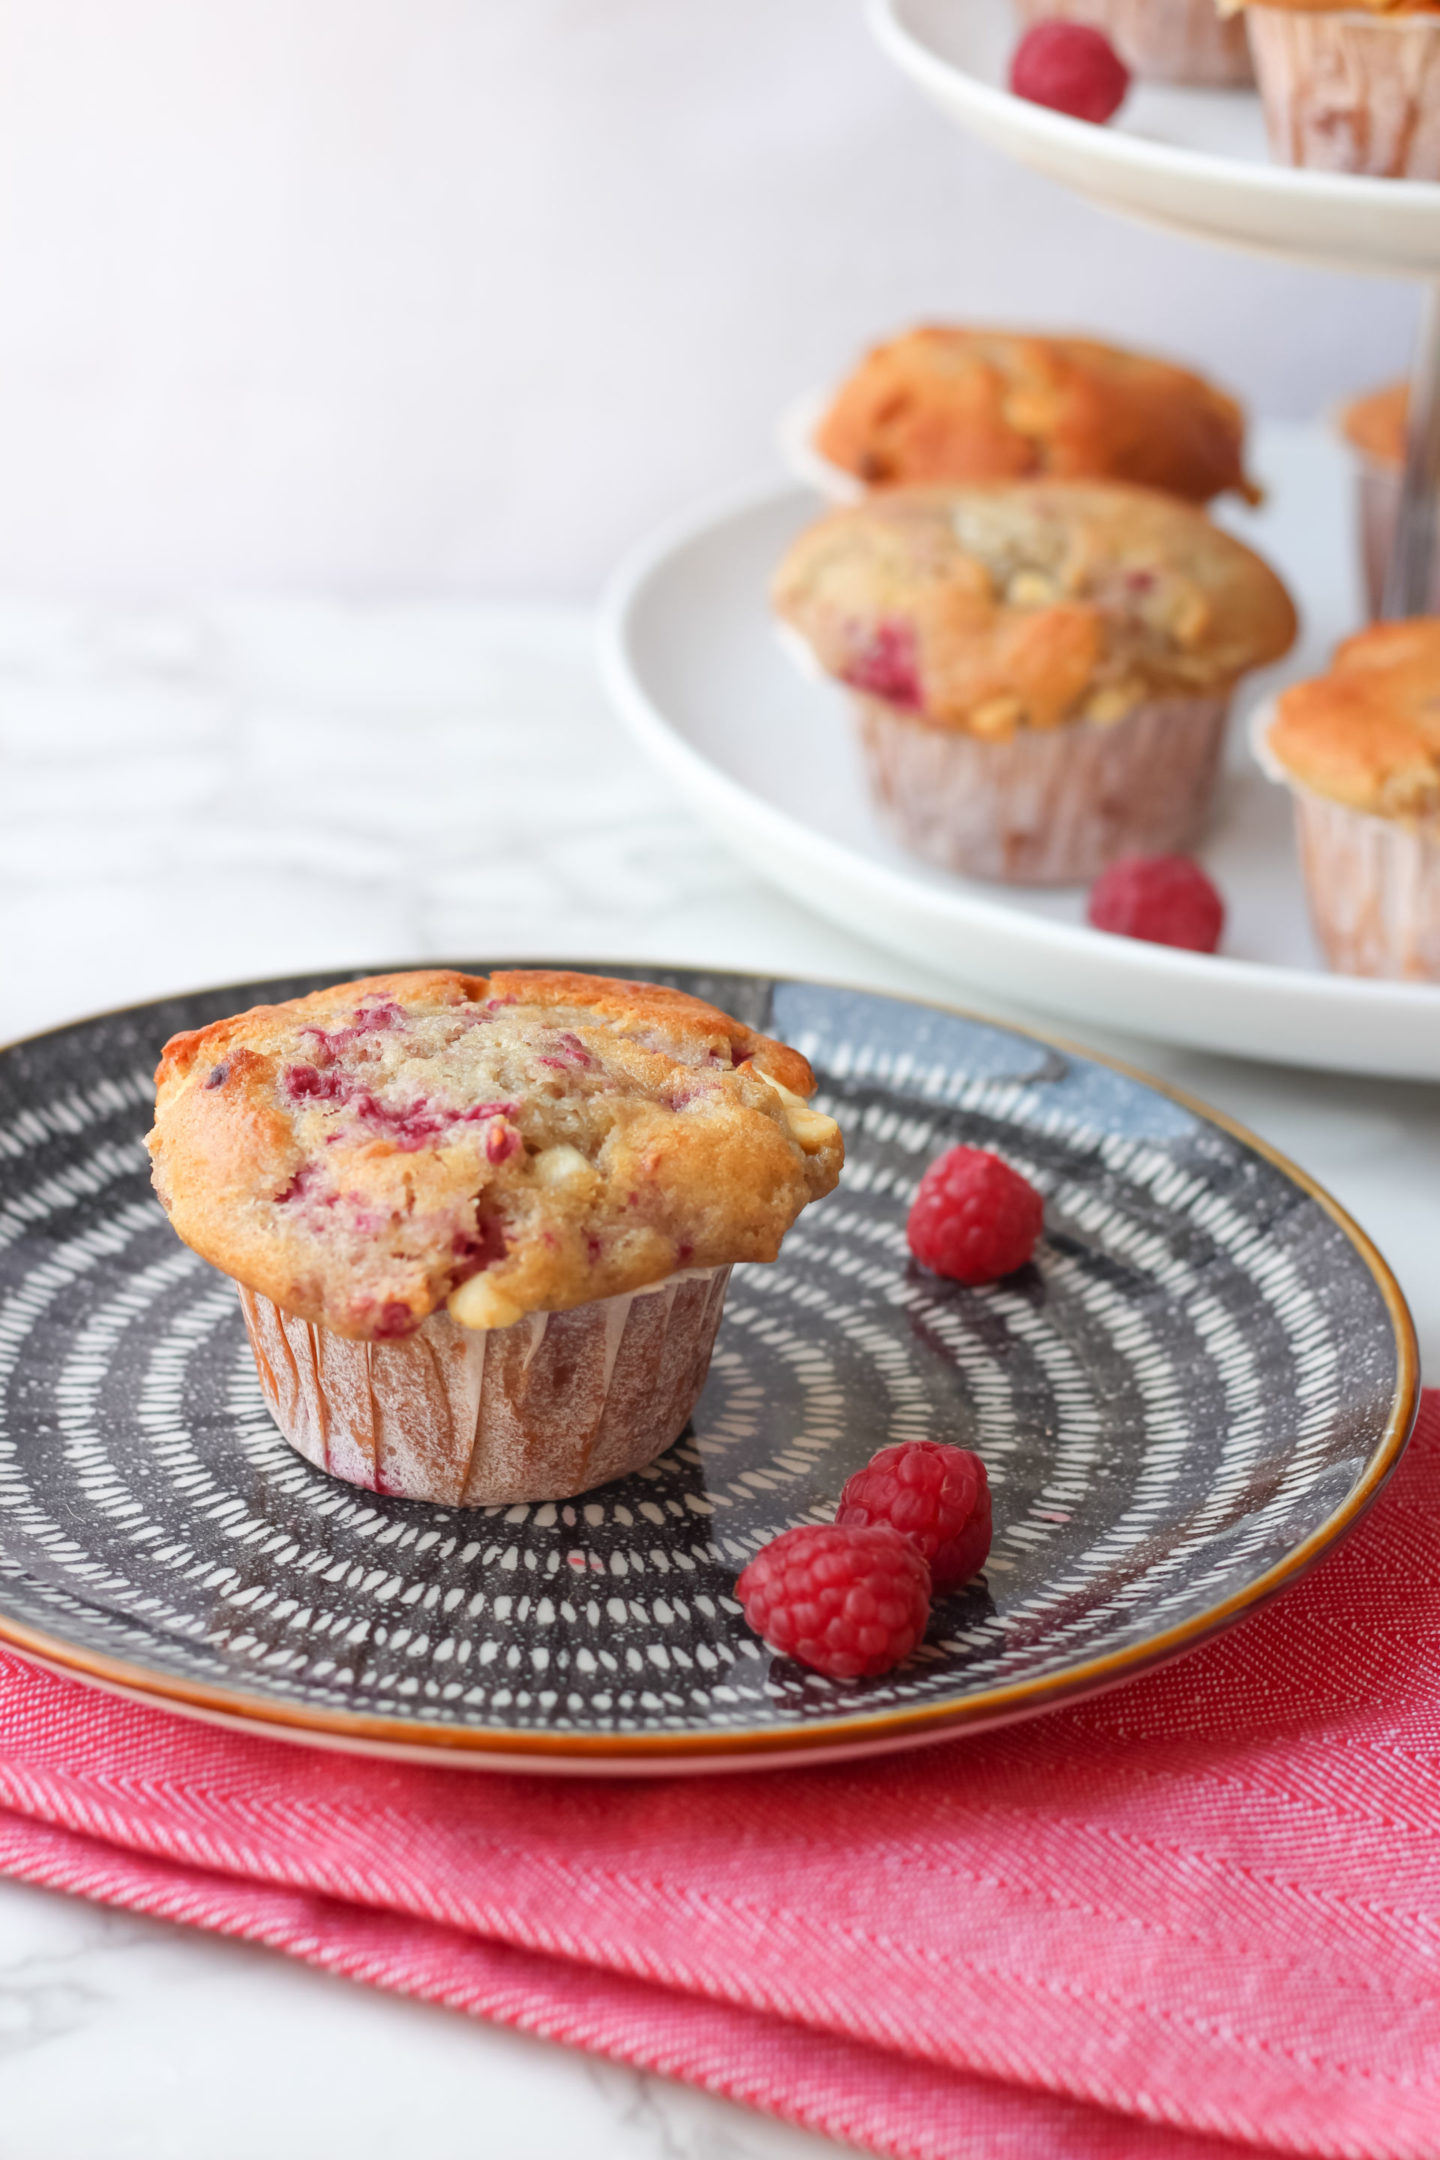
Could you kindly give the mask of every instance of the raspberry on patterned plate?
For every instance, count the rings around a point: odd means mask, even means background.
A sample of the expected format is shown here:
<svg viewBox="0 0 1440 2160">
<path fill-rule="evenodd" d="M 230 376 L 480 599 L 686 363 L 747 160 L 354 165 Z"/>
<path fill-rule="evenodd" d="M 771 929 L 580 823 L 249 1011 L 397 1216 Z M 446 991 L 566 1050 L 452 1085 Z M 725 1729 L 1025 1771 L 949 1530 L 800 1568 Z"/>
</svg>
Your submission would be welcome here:
<svg viewBox="0 0 1440 2160">
<path fill-rule="evenodd" d="M 929 1165 L 922 1178 L 907 1221 L 907 1239 L 916 1259 L 936 1273 L 972 1286 L 1001 1279 L 1027 1263 L 1043 1228 L 1044 1202 L 1040 1193 L 999 1157 L 988 1151 L 958 1145 Z"/>
<path fill-rule="evenodd" d="M 742 1573 L 735 1589 L 749 1623 L 774 1649 L 836 1679 L 875 1678 L 907 1657 L 922 1637 L 928 1618 L 931 1584 L 930 1569 L 916 1542 L 889 1528 L 826 1524 L 795 1527 L 766 1544 Z"/>
<path fill-rule="evenodd" d="M 974 1452 L 936 1441 L 915 1441 L 885 1447 L 845 1483 L 835 1518 L 838 1524 L 864 1527 L 889 1526 L 913 1540 L 929 1564 L 935 1593 L 944 1593 L 961 1585 L 980 1570 L 989 1552 L 992 1533 L 991 1494 L 984 1464 Z"/>
</svg>

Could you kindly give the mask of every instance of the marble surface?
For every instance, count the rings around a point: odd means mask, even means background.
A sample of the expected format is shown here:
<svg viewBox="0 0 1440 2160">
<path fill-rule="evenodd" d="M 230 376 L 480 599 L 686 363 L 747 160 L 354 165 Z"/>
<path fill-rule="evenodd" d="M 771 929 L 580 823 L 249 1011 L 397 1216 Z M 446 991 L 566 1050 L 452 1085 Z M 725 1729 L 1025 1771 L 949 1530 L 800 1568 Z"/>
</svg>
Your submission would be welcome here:
<svg viewBox="0 0 1440 2160">
<path fill-rule="evenodd" d="M 234 604 L 186 612 L 81 610 L 0 604 L 0 1037 L 181 988 L 309 966 L 528 956 L 677 961 L 816 975 L 965 1002 L 964 989 L 867 947 L 770 892 L 697 829 L 621 735 L 598 692 L 585 614 L 572 609 Z M 319 2150 L 378 2160 L 434 2139 L 457 2158 L 502 2151 L 521 2160 L 583 2150 L 590 2160 L 762 2160 L 825 2150 L 823 2141 L 676 2087 L 305 1971 L 280 1957 L 0 1882 L 0 2153 L 4 2160 L 308 2160 Z M 1440 1280 L 1433 1266 L 1433 1194 L 1440 1169 L 1440 1090 L 1258 1067 L 1092 1034 L 1090 1040 L 1178 1081 L 1252 1125 L 1326 1182 L 1380 1243 L 1412 1299 L 1428 1366 L 1440 1371 Z"/>
</svg>

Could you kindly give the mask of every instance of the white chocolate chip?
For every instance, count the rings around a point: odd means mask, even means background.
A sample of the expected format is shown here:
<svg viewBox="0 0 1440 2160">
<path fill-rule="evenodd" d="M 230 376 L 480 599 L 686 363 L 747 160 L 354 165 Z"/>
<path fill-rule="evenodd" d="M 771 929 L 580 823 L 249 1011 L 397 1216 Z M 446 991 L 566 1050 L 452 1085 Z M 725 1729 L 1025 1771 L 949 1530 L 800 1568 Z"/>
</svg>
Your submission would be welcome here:
<svg viewBox="0 0 1440 2160">
<path fill-rule="evenodd" d="M 533 1169 L 536 1181 L 547 1188 L 574 1183 L 594 1175 L 591 1164 L 579 1149 L 565 1143 L 559 1143 L 540 1151 L 534 1158 Z"/>
<path fill-rule="evenodd" d="M 1083 708 L 1085 717 L 1091 722 L 1103 727 L 1115 725 L 1130 715 L 1142 700 L 1143 688 L 1135 683 L 1122 682 L 1103 687 L 1092 693 Z"/>
<path fill-rule="evenodd" d="M 1055 604 L 1062 596 L 1061 589 L 1054 579 L 1041 572 L 1026 568 L 1010 578 L 1005 596 L 1008 603 L 1019 606 L 1047 606 Z"/>
<path fill-rule="evenodd" d="M 757 1064 L 752 1066 L 752 1070 L 777 1094 L 788 1109 L 807 1109 L 806 1099 L 764 1071 Z"/>
<path fill-rule="evenodd" d="M 751 1068 L 779 1097 L 784 1107 L 787 1126 L 792 1139 L 807 1154 L 818 1152 L 838 1138 L 838 1127 L 832 1119 L 810 1108 L 804 1098 L 756 1066 Z"/>
<path fill-rule="evenodd" d="M 485 1272 L 472 1277 L 452 1292 L 447 1300 L 447 1312 L 458 1325 L 477 1332 L 509 1327 L 523 1317 L 523 1309 L 494 1286 Z"/>
<path fill-rule="evenodd" d="M 1002 695 L 984 701 L 969 712 L 968 721 L 970 732 L 986 740 L 1001 740 L 1012 737 L 1025 718 L 1025 705 L 1019 697 L 1014 695 Z"/>
<path fill-rule="evenodd" d="M 813 1154 L 828 1146 L 838 1138 L 838 1128 L 834 1120 L 823 1114 L 805 1107 L 793 1108 L 786 1106 L 786 1121 L 791 1137 L 804 1153 Z"/>
</svg>

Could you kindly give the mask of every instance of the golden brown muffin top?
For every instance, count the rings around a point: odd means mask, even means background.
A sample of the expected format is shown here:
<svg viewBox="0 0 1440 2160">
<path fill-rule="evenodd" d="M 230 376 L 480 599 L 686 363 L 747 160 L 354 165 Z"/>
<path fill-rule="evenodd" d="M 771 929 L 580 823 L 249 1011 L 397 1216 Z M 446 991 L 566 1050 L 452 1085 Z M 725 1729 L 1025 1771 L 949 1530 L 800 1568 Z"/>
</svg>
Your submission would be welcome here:
<svg viewBox="0 0 1440 2160">
<path fill-rule="evenodd" d="M 836 1185 L 844 1152 L 838 1126 L 805 1105 L 815 1081 L 804 1057 L 695 998 L 663 987 L 562 971 L 499 971 L 485 978 L 438 970 L 368 978 L 235 1016 L 171 1040 L 158 1066 L 156 1126 L 149 1136 L 155 1186 L 181 1239 L 219 1268 L 294 1314 L 356 1340 L 407 1334 L 442 1303 L 464 1327 L 503 1327 L 534 1310 L 559 1310 L 654 1283 L 679 1270 L 773 1258 L 800 1209 Z"/>
<path fill-rule="evenodd" d="M 1189 370 L 1085 338 L 928 326 L 873 348 L 837 394 L 813 438 L 820 455 L 874 487 L 1036 477 L 1113 479 L 1154 487 L 1198 503 L 1229 489 L 1258 500 L 1244 472 L 1244 417 L 1237 403 Z"/>
<path fill-rule="evenodd" d="M 1291 686 L 1280 697 L 1264 743 L 1269 753 L 1299 786 L 1369 814 L 1424 821 L 1440 816 L 1440 617 L 1375 625 L 1340 644 L 1327 675 Z"/>
<path fill-rule="evenodd" d="M 1246 670 L 1279 658 L 1294 640 L 1295 613 L 1284 587 L 1258 556 L 1175 497 L 1113 484 L 1034 482 L 984 487 L 888 491 L 828 515 L 796 540 L 779 570 L 772 596 L 781 619 L 804 639 L 824 672 L 933 724 L 1002 740 L 1023 727 L 1047 728 L 1072 720 L 1115 723 L 1152 696 L 1221 694 Z"/>
<path fill-rule="evenodd" d="M 1440 0 L 1220 0 L 1221 14 L 1237 13 L 1245 6 L 1255 4 L 1284 9 L 1291 12 L 1359 12 L 1395 16 L 1436 12 Z"/>
<path fill-rule="evenodd" d="M 1399 468 L 1403 467 L 1406 453 L 1409 406 L 1408 382 L 1399 381 L 1367 394 L 1347 404 L 1340 416 L 1341 432 L 1352 446 L 1376 462 Z"/>
</svg>

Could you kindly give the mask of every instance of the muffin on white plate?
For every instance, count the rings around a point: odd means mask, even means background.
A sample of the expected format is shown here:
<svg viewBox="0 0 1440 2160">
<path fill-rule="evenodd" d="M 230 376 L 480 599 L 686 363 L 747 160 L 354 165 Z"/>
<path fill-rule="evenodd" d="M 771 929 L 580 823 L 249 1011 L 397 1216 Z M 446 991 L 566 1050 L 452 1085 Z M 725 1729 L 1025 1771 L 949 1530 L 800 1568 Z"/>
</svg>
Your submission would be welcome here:
<svg viewBox="0 0 1440 2160">
<path fill-rule="evenodd" d="M 1408 441 L 1409 386 L 1401 380 L 1351 401 L 1339 414 L 1340 431 L 1355 460 L 1358 533 L 1366 599 L 1370 615 L 1377 618 L 1382 611 L 1399 518 Z M 1433 565 L 1429 606 L 1440 612 L 1440 558 L 1438 554 Z"/>
<path fill-rule="evenodd" d="M 875 807 L 901 844 L 931 862 L 972 877 L 1035 885 L 1087 883 L 1118 857 L 1175 853 L 1191 845 L 1208 816 L 1233 687 L 1246 672 L 1281 657 L 1294 639 L 1295 612 L 1283 584 L 1261 559 L 1191 506 L 1155 492 L 1110 484 L 1047 482 L 886 491 L 824 517 L 792 544 L 773 585 L 774 608 L 802 657 L 850 690 Z"/>
<path fill-rule="evenodd" d="M 1126 66 L 1140 79 L 1182 85 L 1228 88 L 1249 86 L 1254 77 L 1243 25 L 1221 13 L 1216 0 L 1015 0 L 1018 17 L 1024 27 L 1055 19 L 1077 22 L 1104 32 Z"/>
<path fill-rule="evenodd" d="M 1375 625 L 1340 644 L 1327 675 L 1288 687 L 1256 720 L 1256 748 L 1266 769 L 1292 789 L 1301 859 L 1315 931 L 1331 969 L 1347 974 L 1440 982 L 1440 617 Z"/>
<path fill-rule="evenodd" d="M 1234 399 L 1187 368 L 1088 338 L 957 326 L 922 326 L 876 346 L 867 353 L 819 414 L 808 413 L 808 436 L 799 446 L 806 476 L 847 500 L 867 488 L 1032 478 L 1107 479 L 1152 487 L 1200 504 L 1230 490 L 1253 502 L 1259 493 L 1245 473 L 1245 413 Z"/>
<path fill-rule="evenodd" d="M 733 1263 L 772 1260 L 800 1210 L 836 1185 L 844 1152 L 838 1126 L 806 1104 L 815 1082 L 805 1058 L 694 997 L 654 985 L 561 971 L 504 970 L 482 977 L 432 970 L 359 980 L 174 1037 L 161 1057 L 151 1149 L 155 1186 L 181 1239 L 236 1281 L 263 1390 L 284 1436 L 323 1470 L 376 1491 L 463 1506 L 563 1498 L 633 1471 L 666 1450 L 684 1429 L 703 1385 Z"/>
<path fill-rule="evenodd" d="M 1281 162 L 1329 172 L 1440 181 L 1440 7 L 1435 0 L 1262 0 L 1225 0 L 1228 8 L 1243 8 L 1272 154 Z"/>
</svg>

